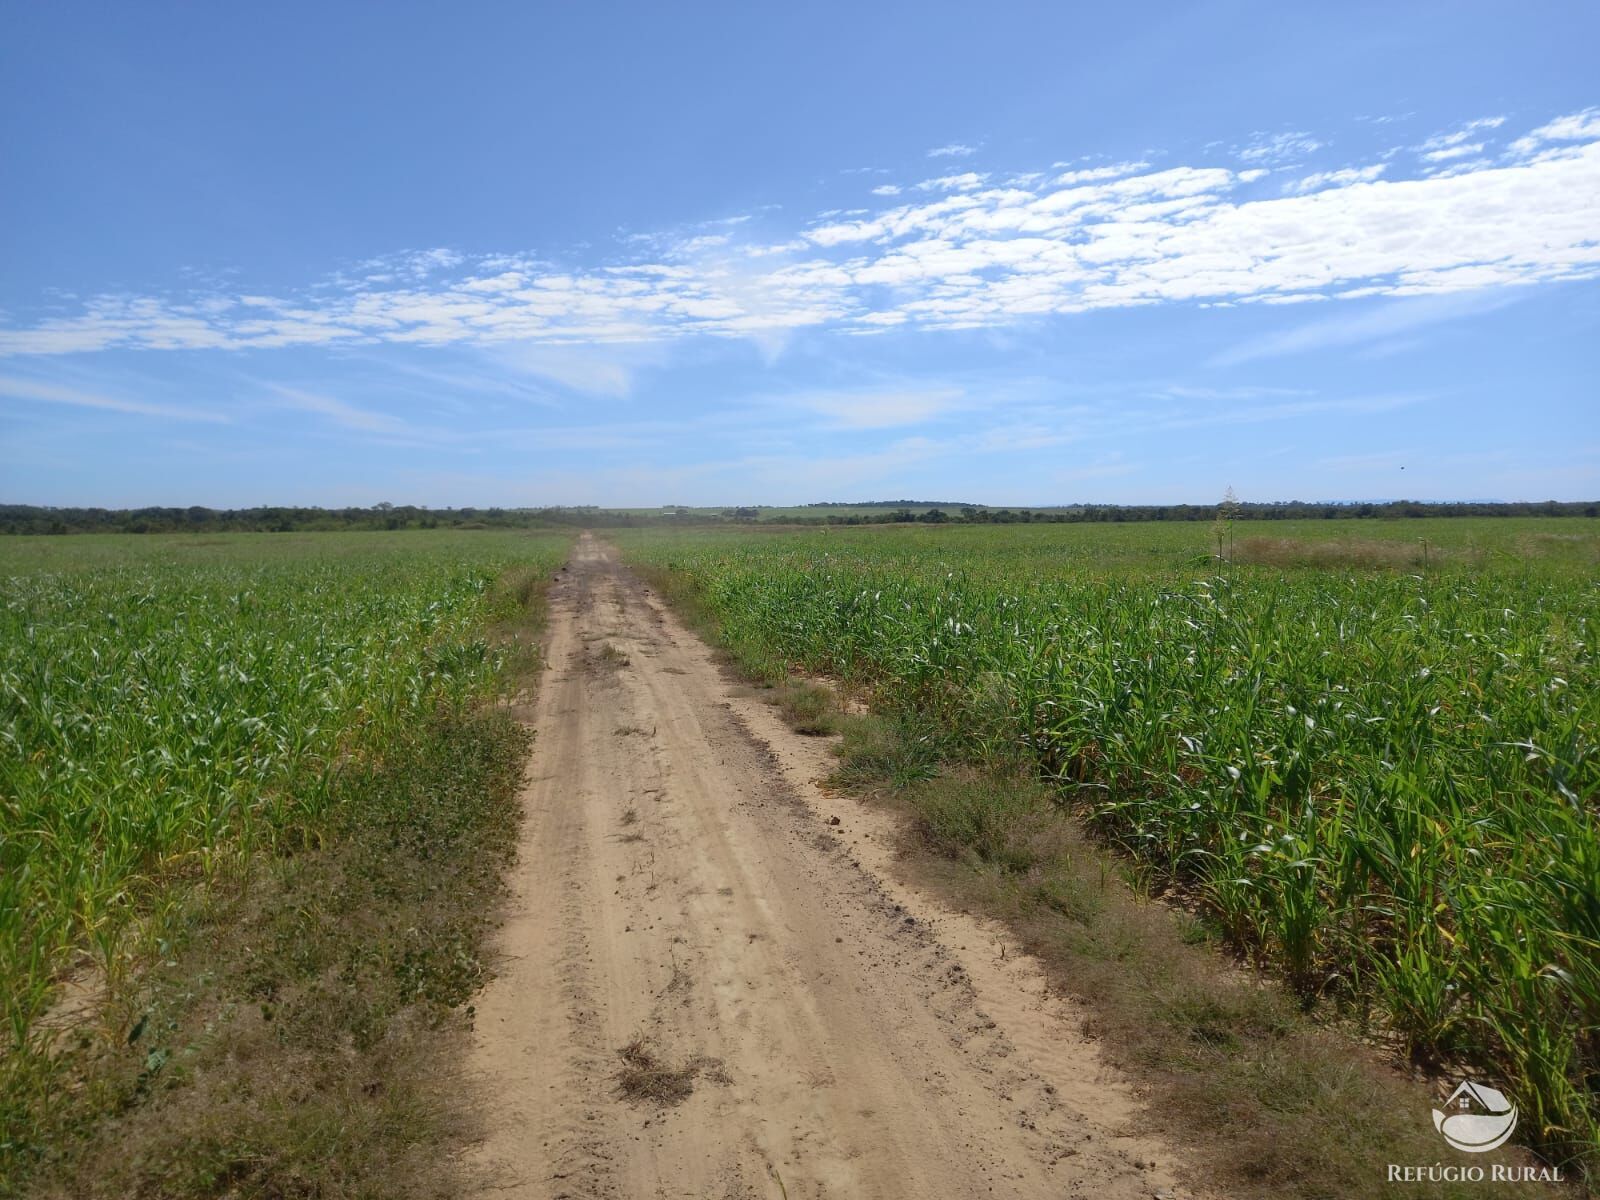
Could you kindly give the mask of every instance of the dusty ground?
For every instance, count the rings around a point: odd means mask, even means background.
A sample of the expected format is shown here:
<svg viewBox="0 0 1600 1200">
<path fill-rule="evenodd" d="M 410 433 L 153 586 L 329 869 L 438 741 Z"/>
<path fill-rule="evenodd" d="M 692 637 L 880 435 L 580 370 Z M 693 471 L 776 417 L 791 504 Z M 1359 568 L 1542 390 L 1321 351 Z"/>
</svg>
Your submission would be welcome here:
<svg viewBox="0 0 1600 1200">
<path fill-rule="evenodd" d="M 831 761 L 824 740 L 800 737 L 725 677 L 707 649 L 601 544 L 585 535 L 551 596 L 548 669 L 531 719 L 538 731 L 525 798 L 526 814 L 499 976 L 479 1000 L 473 1070 L 482 1083 L 490 1133 L 476 1153 L 489 1197 L 1112 1197 L 1189 1196 L 1178 1156 L 1149 1132 L 1135 1095 L 1102 1064 L 1077 1012 L 1046 992 L 1037 969 L 994 927 L 947 909 L 895 880 L 892 818 L 821 791 Z"/>
</svg>

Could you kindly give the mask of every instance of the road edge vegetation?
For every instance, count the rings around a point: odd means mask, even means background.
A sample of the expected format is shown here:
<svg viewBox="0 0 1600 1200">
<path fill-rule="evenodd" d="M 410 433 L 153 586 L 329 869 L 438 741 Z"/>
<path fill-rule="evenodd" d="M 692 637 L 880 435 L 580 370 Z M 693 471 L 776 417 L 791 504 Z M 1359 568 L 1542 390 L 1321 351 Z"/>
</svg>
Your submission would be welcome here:
<svg viewBox="0 0 1600 1200">
<path fill-rule="evenodd" d="M 1025 757 L 976 765 L 962 754 L 953 732 L 913 713 L 841 703 L 840 686 L 791 669 L 769 650 L 726 636 L 713 604 L 686 575 L 636 559 L 630 564 L 743 680 L 759 685 L 797 733 L 837 736 L 840 766 L 828 784 L 863 803 L 887 806 L 904 817 L 900 859 L 911 878 L 958 908 L 1000 920 L 1041 963 L 1056 990 L 1088 1006 L 1089 1026 L 1113 1065 L 1134 1080 L 1158 1129 L 1178 1145 L 1201 1173 L 1196 1182 L 1230 1196 L 1314 1200 L 1336 1197 L 1475 1197 L 1484 1186 L 1458 1177 L 1390 1182 L 1389 1165 L 1439 1168 L 1449 1152 L 1429 1123 L 1436 1081 L 1383 1042 L 1328 1009 L 1309 1010 L 1282 979 L 1243 963 L 1222 938 L 1172 896 L 1152 896 L 1148 871 L 1095 836 L 1091 827 L 1062 803 Z M 1538 1173 L 1549 1169 L 1517 1146 L 1473 1157 L 1472 1166 Z M 1583 1192 L 1588 1178 L 1569 1168 L 1565 1178 Z"/>
<path fill-rule="evenodd" d="M 478 631 L 498 646 L 502 667 L 494 688 L 461 702 L 440 702 L 372 752 L 354 757 L 337 773 L 319 817 L 167 897 L 157 954 L 105 1004 L 66 1024 L 48 1055 L 34 1058 L 26 1092 L 10 1095 L 0 1161 L 0 1194 L 47 1198 L 267 1196 L 367 1197 L 403 1200 L 461 1195 L 467 1180 L 459 1150 L 477 1134 L 460 1069 L 471 1029 L 472 998 L 491 973 L 488 943 L 515 853 L 521 779 L 532 736 L 503 700 L 534 687 L 548 573 L 542 564 L 506 570 L 485 607 L 495 625 Z"/>
</svg>

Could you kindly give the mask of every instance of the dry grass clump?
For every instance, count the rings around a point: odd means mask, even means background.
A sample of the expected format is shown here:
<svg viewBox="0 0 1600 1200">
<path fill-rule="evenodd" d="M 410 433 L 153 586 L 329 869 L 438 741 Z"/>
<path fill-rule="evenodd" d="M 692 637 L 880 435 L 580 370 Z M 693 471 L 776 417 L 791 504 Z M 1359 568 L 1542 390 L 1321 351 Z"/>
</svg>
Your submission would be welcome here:
<svg viewBox="0 0 1600 1200">
<path fill-rule="evenodd" d="M 1386 569 L 1413 569 L 1439 564 L 1445 556 L 1438 546 L 1425 546 L 1420 542 L 1349 538 L 1311 541 L 1291 538 L 1256 536 L 1240 540 L 1233 549 L 1232 559 L 1237 562 L 1281 567 L 1302 566 L 1329 568 Z"/>
<path fill-rule="evenodd" d="M 596 646 L 593 639 L 585 637 L 578 668 L 587 676 L 604 678 L 616 675 L 631 665 L 631 659 L 627 653 L 608 641 L 601 642 Z M 628 727 L 619 727 L 615 732 L 620 736 L 628 736 Z"/>
<path fill-rule="evenodd" d="M 617 1091 L 624 1098 L 634 1103 L 647 1102 L 662 1106 L 679 1104 L 693 1093 L 696 1078 L 702 1076 L 715 1083 L 725 1084 L 731 1082 L 720 1059 L 698 1056 L 686 1060 L 675 1068 L 649 1048 L 643 1037 L 637 1037 L 617 1051 L 623 1063 L 616 1076 Z"/>
<path fill-rule="evenodd" d="M 824 685 L 802 681 L 784 683 L 779 689 L 773 701 L 795 732 L 810 736 L 823 736 L 839 732 L 837 701 L 832 691 Z"/>
</svg>

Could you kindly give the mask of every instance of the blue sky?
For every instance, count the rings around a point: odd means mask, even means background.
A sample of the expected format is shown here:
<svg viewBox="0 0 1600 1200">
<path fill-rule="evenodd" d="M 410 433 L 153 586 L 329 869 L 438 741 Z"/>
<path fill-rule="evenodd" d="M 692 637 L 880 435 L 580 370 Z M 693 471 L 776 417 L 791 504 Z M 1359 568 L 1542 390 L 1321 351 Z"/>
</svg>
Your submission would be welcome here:
<svg viewBox="0 0 1600 1200">
<path fill-rule="evenodd" d="M 1231 485 L 1243 499 L 1592 498 L 1600 494 L 1600 65 L 1600 9 L 1590 4 L 1233 4 L 1123 5 L 17 5 L 0 53 L 0 501 L 71 505 L 413 502 L 440 505 L 759 503 L 911 497 L 1013 504 L 1212 501 Z"/>
</svg>

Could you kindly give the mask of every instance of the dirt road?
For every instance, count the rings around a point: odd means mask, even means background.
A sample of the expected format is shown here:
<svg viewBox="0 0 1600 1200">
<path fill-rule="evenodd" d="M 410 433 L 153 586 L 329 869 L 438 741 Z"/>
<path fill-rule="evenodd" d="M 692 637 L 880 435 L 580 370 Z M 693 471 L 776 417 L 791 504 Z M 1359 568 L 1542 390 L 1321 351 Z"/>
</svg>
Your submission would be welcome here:
<svg viewBox="0 0 1600 1200">
<path fill-rule="evenodd" d="M 499 974 L 478 1003 L 473 1071 L 482 1083 L 490 1133 L 476 1154 L 491 1196 L 534 1197 L 1120 1197 L 1187 1196 L 1175 1154 L 1138 1130 L 1141 1112 L 1128 1087 L 1105 1070 L 1072 1007 L 1048 995 L 1039 974 L 998 929 L 946 909 L 894 879 L 894 831 L 884 813 L 824 794 L 816 783 L 830 765 L 826 743 L 791 733 L 765 703 L 742 695 L 701 644 L 605 546 L 585 535 L 551 597 L 548 666 L 531 720 L 539 731 L 525 797 L 526 817 Z"/>
</svg>

